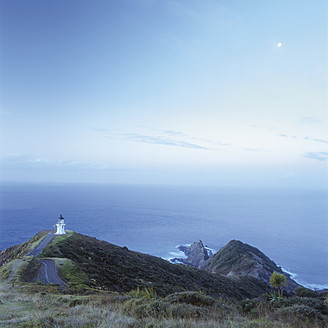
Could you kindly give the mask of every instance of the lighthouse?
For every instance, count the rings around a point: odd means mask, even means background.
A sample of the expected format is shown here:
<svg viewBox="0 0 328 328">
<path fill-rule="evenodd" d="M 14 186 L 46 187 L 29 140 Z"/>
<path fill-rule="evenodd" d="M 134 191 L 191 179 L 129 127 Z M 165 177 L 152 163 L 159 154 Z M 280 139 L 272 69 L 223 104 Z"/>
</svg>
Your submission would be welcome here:
<svg viewBox="0 0 328 328">
<path fill-rule="evenodd" d="M 65 231 L 65 226 L 66 224 L 64 223 L 64 219 L 61 214 L 60 217 L 58 219 L 58 223 L 56 224 L 57 228 L 57 230 L 55 234 L 57 235 L 61 235 L 66 234 Z"/>
</svg>

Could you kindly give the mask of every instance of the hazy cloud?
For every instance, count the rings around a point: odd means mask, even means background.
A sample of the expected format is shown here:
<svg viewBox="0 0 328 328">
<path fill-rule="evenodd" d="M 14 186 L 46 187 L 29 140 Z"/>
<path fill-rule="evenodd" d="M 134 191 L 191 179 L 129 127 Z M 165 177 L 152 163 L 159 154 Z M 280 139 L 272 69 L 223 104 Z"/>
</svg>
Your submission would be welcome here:
<svg viewBox="0 0 328 328">
<path fill-rule="evenodd" d="M 306 123 L 315 123 L 319 122 L 319 118 L 318 120 L 315 116 L 307 116 L 302 118 L 301 117 L 300 121 Z"/>
<path fill-rule="evenodd" d="M 44 158 L 36 157 L 31 155 L 25 154 L 11 154 L 6 156 L 5 156 L 0 159 L 1 165 L 4 168 L 22 168 L 41 169 L 45 168 L 50 169 L 59 169 L 57 168 L 64 169 L 62 168 L 69 169 L 74 169 L 78 168 L 82 169 L 99 168 L 97 165 L 90 163 L 76 161 L 66 160 L 59 160 Z"/>
<path fill-rule="evenodd" d="M 134 133 L 132 134 L 125 134 L 128 138 L 137 142 L 165 145 L 171 146 L 175 146 L 187 148 L 200 149 L 209 149 L 209 148 L 193 143 L 188 142 L 186 141 L 174 139 L 169 137 L 157 136 L 151 136 Z"/>
<path fill-rule="evenodd" d="M 328 152 L 308 152 L 304 154 L 304 157 L 311 159 L 319 160 L 320 161 L 324 161 L 328 160 Z"/>
<path fill-rule="evenodd" d="M 250 124 L 249 126 L 255 129 L 260 129 L 268 131 L 282 131 L 282 129 L 276 126 L 265 126 L 254 124 Z"/>
<path fill-rule="evenodd" d="M 293 138 L 294 139 L 298 137 L 294 136 L 290 136 L 286 134 L 280 134 L 277 136 L 288 138 Z"/>
<path fill-rule="evenodd" d="M 309 138 L 311 137 L 304 137 L 304 139 L 313 141 L 323 143 L 328 144 L 328 141 L 323 139 Z"/>
<path fill-rule="evenodd" d="M 163 133 L 167 135 L 174 136 L 185 136 L 185 134 L 179 131 L 169 130 L 164 130 Z"/>
<path fill-rule="evenodd" d="M 245 148 L 245 150 L 253 152 L 268 152 L 268 150 L 263 148 Z"/>
</svg>

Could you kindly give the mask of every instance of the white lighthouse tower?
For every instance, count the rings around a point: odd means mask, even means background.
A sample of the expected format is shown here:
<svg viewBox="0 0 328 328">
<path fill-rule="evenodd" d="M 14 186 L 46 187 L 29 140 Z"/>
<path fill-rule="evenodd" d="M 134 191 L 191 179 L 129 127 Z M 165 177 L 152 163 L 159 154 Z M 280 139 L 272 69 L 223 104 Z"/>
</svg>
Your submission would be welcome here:
<svg viewBox="0 0 328 328">
<path fill-rule="evenodd" d="M 55 234 L 57 235 L 61 235 L 66 234 L 65 230 L 65 226 L 66 224 L 64 223 L 64 219 L 61 214 L 60 217 L 58 219 L 58 223 L 56 224 L 57 228 L 57 230 Z"/>
</svg>

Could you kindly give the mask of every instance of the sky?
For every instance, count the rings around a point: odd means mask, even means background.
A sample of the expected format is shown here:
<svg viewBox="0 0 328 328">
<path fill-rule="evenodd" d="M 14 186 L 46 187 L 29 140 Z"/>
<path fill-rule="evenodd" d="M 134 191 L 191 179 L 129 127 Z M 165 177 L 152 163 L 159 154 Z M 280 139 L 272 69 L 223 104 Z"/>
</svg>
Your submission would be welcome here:
<svg viewBox="0 0 328 328">
<path fill-rule="evenodd" d="M 0 138 L 0 182 L 74 182 L 235 186 L 257 186 L 321 188 L 328 185 L 327 53 L 327 2 L 323 0 L 278 0 L 274 1 L 264 0 L 95 0 L 0 0 Z"/>
</svg>

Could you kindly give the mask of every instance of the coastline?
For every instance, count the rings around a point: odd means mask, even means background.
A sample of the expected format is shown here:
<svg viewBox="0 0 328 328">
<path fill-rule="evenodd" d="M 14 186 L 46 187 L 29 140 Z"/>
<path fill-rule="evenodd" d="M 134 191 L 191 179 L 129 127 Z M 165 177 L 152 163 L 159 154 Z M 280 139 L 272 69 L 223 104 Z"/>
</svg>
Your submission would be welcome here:
<svg viewBox="0 0 328 328">
<path fill-rule="evenodd" d="M 289 275 L 291 279 L 298 283 L 299 284 L 304 287 L 312 290 L 317 291 L 328 289 L 328 283 L 326 284 L 309 283 L 301 279 L 298 274 L 286 269 L 278 264 L 276 265 L 281 268 L 283 272 Z M 185 247 L 190 247 L 191 245 L 189 242 L 188 244 L 184 244 L 178 245 L 175 246 L 175 251 L 172 251 L 168 252 L 168 256 L 162 257 L 165 260 L 171 263 L 176 264 L 180 264 L 187 265 L 183 262 L 178 260 L 179 259 L 185 259 L 188 257 L 187 256 L 183 251 L 178 248 L 182 246 Z M 207 246 L 205 246 L 205 248 L 211 251 L 213 256 L 217 251 L 219 251 L 214 249 Z"/>
<path fill-rule="evenodd" d="M 317 284 L 305 282 L 301 279 L 299 279 L 299 275 L 296 273 L 294 273 L 280 266 L 283 272 L 287 273 L 290 277 L 292 279 L 302 286 L 306 288 L 308 288 L 312 290 L 317 291 L 321 290 L 328 289 L 328 283 L 326 284 Z"/>
</svg>

